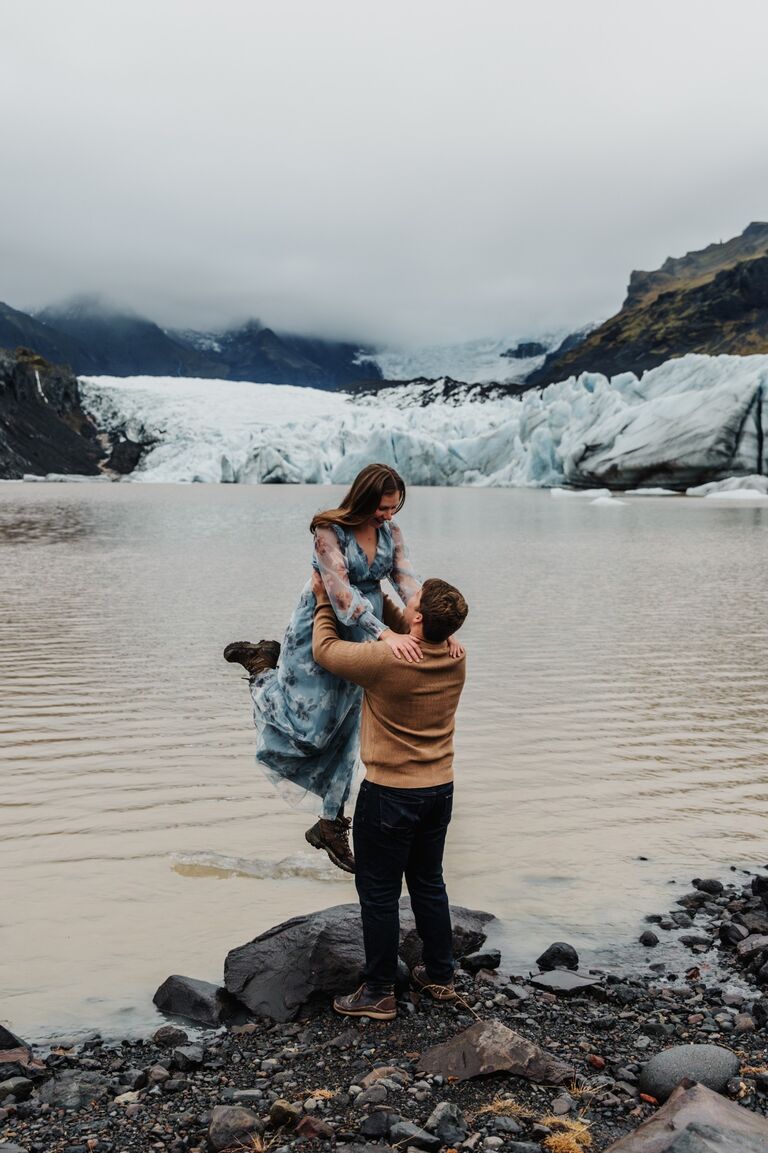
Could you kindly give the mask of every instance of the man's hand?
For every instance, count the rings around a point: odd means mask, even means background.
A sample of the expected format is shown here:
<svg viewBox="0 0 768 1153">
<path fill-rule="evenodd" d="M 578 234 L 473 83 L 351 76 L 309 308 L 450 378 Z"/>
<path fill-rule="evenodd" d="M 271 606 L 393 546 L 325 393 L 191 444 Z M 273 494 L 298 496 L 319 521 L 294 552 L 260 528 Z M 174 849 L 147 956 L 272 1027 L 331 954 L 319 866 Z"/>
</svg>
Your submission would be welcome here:
<svg viewBox="0 0 768 1153">
<path fill-rule="evenodd" d="M 317 570 L 313 569 L 312 574 L 311 588 L 317 602 L 320 603 L 327 600 L 327 593 L 322 578 Z"/>
</svg>

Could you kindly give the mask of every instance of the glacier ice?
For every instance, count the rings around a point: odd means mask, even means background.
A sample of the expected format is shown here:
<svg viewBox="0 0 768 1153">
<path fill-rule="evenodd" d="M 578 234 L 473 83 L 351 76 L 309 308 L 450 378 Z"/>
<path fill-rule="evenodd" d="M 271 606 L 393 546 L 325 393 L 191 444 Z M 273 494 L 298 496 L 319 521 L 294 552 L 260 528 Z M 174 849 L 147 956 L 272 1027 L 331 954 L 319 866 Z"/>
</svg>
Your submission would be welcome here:
<svg viewBox="0 0 768 1153">
<path fill-rule="evenodd" d="M 721 496 L 736 491 L 743 491 L 760 496 L 768 495 L 768 476 L 762 475 L 750 475 L 748 476 L 733 476 L 720 481 L 714 481 L 697 486 L 687 488 L 687 496 Z"/>
<path fill-rule="evenodd" d="M 379 368 L 385 380 L 408 381 L 418 377 L 437 378 L 448 376 L 471 384 L 490 382 L 511 383 L 521 381 L 543 363 L 544 355 L 522 359 L 511 358 L 503 354 L 532 338 L 529 333 L 510 336 L 503 339 L 480 339 L 459 343 L 436 344 L 414 348 L 385 348 L 373 353 L 367 353 L 358 357 L 358 362 L 363 368 L 366 362 L 372 362 Z M 569 332 L 564 329 L 535 335 L 534 339 L 548 351 L 556 348 Z"/>
<path fill-rule="evenodd" d="M 102 430 L 123 433 L 148 446 L 133 480 L 163 482 L 296 483 L 348 483 L 362 466 L 374 459 L 393 463 L 411 484 L 571 487 L 593 489 L 672 487 L 679 491 L 732 476 L 768 475 L 768 356 L 706 356 L 693 354 L 669 361 L 640 377 L 627 372 L 610 379 L 592 372 L 516 396 L 430 384 L 403 385 L 363 397 L 290 386 L 176 378 L 85 378 L 82 383 L 84 401 Z"/>
<path fill-rule="evenodd" d="M 637 489 L 629 489 L 625 490 L 623 495 L 628 496 L 676 496 L 681 495 L 675 490 L 659 487 L 645 487 Z"/>
<path fill-rule="evenodd" d="M 554 487 L 550 489 L 550 495 L 554 498 L 582 498 L 589 497 L 594 498 L 601 497 L 611 497 L 611 491 L 606 488 L 590 489 L 592 488 L 576 489 L 566 489 L 558 487 Z"/>
<path fill-rule="evenodd" d="M 706 494 L 705 499 L 736 500 L 746 501 L 747 500 L 764 501 L 768 500 L 768 495 L 759 490 L 751 488 L 736 489 L 715 491 Z"/>
</svg>

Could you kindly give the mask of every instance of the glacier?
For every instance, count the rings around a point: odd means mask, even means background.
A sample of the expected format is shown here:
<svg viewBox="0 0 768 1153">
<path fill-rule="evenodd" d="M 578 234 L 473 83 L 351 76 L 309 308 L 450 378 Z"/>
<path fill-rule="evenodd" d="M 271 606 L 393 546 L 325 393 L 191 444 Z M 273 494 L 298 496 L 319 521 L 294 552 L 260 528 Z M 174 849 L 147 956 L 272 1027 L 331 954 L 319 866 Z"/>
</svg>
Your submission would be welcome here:
<svg viewBox="0 0 768 1153">
<path fill-rule="evenodd" d="M 549 352 L 556 348 L 569 333 L 565 328 L 534 334 L 519 334 L 502 338 L 478 339 L 461 343 L 442 343 L 409 348 L 387 347 L 372 353 L 360 354 L 356 361 L 364 368 L 366 363 L 373 363 L 379 368 L 385 380 L 406 381 L 421 377 L 433 379 L 448 376 L 470 384 L 491 383 L 518 383 L 543 363 L 546 354 L 519 359 L 503 355 L 521 344 L 535 340 Z"/>
<path fill-rule="evenodd" d="M 155 377 L 82 377 L 83 403 L 100 428 L 116 436 L 125 435 L 147 447 L 132 480 L 150 482 L 282 483 L 348 483 L 365 463 L 379 459 L 397 467 L 409 483 L 420 485 L 475 485 L 617 489 L 665 487 L 681 491 L 734 476 L 765 477 L 768 467 L 768 356 L 709 356 L 693 354 L 668 361 L 639 378 L 630 372 L 610 378 L 592 372 L 516 396 L 441 381 L 405 384 L 360 396 L 281 385 Z"/>
</svg>

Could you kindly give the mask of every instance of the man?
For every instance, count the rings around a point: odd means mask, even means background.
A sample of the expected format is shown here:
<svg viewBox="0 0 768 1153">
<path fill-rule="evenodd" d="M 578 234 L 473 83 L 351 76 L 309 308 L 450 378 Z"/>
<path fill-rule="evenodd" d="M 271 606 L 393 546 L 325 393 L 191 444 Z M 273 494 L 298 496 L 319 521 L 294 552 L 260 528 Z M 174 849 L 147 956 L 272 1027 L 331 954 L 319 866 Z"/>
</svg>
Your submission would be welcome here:
<svg viewBox="0 0 768 1153">
<path fill-rule="evenodd" d="M 428 579 L 399 616 L 399 631 L 407 632 L 420 643 L 424 659 L 410 664 L 397 660 L 388 644 L 343 642 L 338 636 L 338 624 L 318 574 L 312 583 L 317 603 L 313 629 L 313 658 L 332 674 L 364 687 L 361 734 L 361 756 L 366 768 L 354 815 L 355 880 L 361 906 L 366 963 L 364 984 L 353 993 L 334 999 L 334 1010 L 345 1016 L 390 1020 L 396 1016 L 395 985 L 399 939 L 399 897 L 405 876 L 418 933 L 423 943 L 423 962 L 411 974 L 413 985 L 439 1001 L 454 1000 L 452 938 L 449 905 L 442 872 L 442 860 L 453 795 L 453 741 L 455 714 L 465 679 L 465 657 L 451 658 L 446 639 L 460 627 L 469 611 L 461 592 L 442 580 Z"/>
</svg>

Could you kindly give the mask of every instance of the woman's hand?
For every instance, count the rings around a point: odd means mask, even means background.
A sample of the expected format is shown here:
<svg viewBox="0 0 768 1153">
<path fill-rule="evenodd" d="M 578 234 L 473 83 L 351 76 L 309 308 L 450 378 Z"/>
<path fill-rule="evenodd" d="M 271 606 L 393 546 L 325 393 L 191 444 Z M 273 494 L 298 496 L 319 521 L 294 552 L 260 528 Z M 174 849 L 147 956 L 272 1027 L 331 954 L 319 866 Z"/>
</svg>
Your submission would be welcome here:
<svg viewBox="0 0 768 1153">
<path fill-rule="evenodd" d="M 323 581 L 318 571 L 313 569 L 312 571 L 311 584 L 312 591 L 316 599 L 321 597 L 327 595 Z"/>
<path fill-rule="evenodd" d="M 447 641 L 449 654 L 452 658 L 457 659 L 465 655 L 465 648 L 458 642 L 454 636 L 450 636 Z"/>
<path fill-rule="evenodd" d="M 390 646 L 395 656 L 399 659 L 404 659 L 411 664 L 423 660 L 423 654 L 419 644 L 412 636 L 395 633 L 388 629 L 381 634 L 379 638 Z"/>
</svg>

